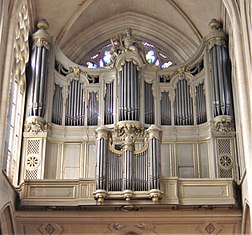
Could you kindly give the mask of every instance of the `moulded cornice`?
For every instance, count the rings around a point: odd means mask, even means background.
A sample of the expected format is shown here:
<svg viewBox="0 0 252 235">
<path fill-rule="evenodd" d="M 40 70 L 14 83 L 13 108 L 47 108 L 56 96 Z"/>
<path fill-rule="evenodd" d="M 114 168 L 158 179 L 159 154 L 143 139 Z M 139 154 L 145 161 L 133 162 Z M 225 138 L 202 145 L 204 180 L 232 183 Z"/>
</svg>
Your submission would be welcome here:
<svg viewBox="0 0 252 235">
<path fill-rule="evenodd" d="M 90 69 L 86 67 L 81 66 L 77 64 L 67 57 L 62 51 L 56 43 L 54 46 L 54 50 L 56 57 L 57 61 L 61 64 L 65 66 L 67 69 L 71 67 L 79 67 L 81 70 L 86 72 L 91 75 L 99 75 L 104 72 L 108 71 L 108 69 L 106 68 L 102 68 Z"/>
<path fill-rule="evenodd" d="M 134 51 L 126 51 L 128 52 L 124 52 L 120 55 L 118 57 L 115 63 L 115 67 L 121 70 L 121 66 L 126 63 L 124 62 L 126 61 L 131 61 L 135 64 L 136 64 L 138 68 L 142 68 L 144 65 L 142 60 L 138 53 Z"/>
</svg>

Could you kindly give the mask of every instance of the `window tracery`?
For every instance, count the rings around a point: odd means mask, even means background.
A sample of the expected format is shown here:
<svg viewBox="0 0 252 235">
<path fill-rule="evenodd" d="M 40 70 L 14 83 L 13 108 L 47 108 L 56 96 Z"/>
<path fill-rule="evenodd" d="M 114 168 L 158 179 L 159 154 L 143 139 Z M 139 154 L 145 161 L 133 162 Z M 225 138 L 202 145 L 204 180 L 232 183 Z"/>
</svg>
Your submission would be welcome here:
<svg viewBox="0 0 252 235">
<path fill-rule="evenodd" d="M 100 68 L 110 66 L 112 65 L 116 57 L 123 51 L 131 50 L 132 51 L 139 51 L 143 58 L 147 64 L 153 65 L 161 69 L 168 68 L 176 63 L 165 53 L 161 49 L 155 45 L 149 42 L 142 39 L 137 39 L 132 36 L 132 29 L 128 28 L 125 34 L 121 33 L 115 37 L 114 37 L 103 46 L 99 48 L 93 53 L 91 55 L 87 55 L 84 60 L 83 66 L 90 68 Z"/>
</svg>

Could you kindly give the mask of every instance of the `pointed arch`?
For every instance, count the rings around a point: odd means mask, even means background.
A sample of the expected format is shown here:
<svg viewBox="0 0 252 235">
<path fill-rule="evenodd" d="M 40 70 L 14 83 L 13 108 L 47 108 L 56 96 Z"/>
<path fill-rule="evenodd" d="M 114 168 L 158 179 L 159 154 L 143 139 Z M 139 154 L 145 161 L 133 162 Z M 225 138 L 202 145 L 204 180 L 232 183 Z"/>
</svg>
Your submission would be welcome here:
<svg viewBox="0 0 252 235">
<path fill-rule="evenodd" d="M 3 210 L 0 215 L 0 232 L 3 234 L 14 235 L 14 226 L 11 207 L 10 205 L 7 205 Z"/>
</svg>

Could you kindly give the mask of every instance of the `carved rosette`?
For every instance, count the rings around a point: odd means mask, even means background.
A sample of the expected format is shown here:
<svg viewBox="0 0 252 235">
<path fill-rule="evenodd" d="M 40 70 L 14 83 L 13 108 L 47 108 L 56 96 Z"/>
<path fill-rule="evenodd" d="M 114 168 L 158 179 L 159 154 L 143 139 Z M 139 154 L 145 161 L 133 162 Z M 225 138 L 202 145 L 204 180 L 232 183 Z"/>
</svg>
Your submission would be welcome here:
<svg viewBox="0 0 252 235">
<path fill-rule="evenodd" d="M 42 132 L 46 131 L 47 128 L 45 119 L 41 117 L 37 116 L 30 116 L 29 118 L 28 116 L 25 122 L 25 131 L 27 132 L 31 132 L 37 134 L 40 132 Z"/>
<path fill-rule="evenodd" d="M 231 120 L 231 117 L 226 115 L 221 115 L 223 116 L 218 116 L 214 118 L 213 127 L 214 131 L 223 133 L 227 133 L 233 131 L 234 131 L 234 124 Z"/>
</svg>

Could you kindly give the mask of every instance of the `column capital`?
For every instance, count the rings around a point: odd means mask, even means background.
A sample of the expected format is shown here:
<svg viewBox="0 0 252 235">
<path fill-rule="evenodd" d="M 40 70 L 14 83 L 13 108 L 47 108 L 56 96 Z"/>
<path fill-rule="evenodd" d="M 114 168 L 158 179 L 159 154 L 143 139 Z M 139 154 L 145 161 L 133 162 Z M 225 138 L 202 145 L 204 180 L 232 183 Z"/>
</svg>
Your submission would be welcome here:
<svg viewBox="0 0 252 235">
<path fill-rule="evenodd" d="M 215 45 L 225 45 L 226 43 L 226 39 L 227 37 L 225 32 L 223 31 L 222 24 L 221 22 L 215 19 L 212 19 L 209 24 L 208 27 L 209 25 L 210 30 L 209 34 L 205 36 L 204 40 L 206 41 L 208 50 L 209 50 Z"/>
<path fill-rule="evenodd" d="M 151 125 L 147 130 L 147 132 L 149 135 L 149 139 L 155 138 L 156 139 L 161 139 L 161 129 L 155 125 Z"/>
<path fill-rule="evenodd" d="M 107 128 L 103 125 L 99 127 L 95 130 L 95 132 L 97 140 L 102 139 L 102 138 L 108 140 L 109 135 L 109 131 L 110 132 L 108 128 Z"/>
</svg>

